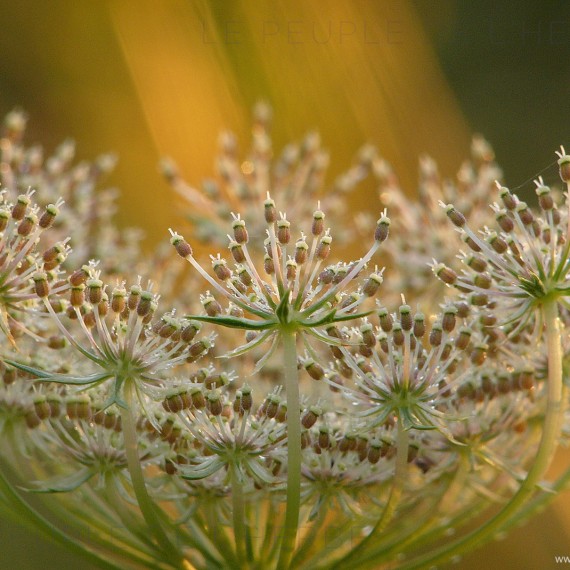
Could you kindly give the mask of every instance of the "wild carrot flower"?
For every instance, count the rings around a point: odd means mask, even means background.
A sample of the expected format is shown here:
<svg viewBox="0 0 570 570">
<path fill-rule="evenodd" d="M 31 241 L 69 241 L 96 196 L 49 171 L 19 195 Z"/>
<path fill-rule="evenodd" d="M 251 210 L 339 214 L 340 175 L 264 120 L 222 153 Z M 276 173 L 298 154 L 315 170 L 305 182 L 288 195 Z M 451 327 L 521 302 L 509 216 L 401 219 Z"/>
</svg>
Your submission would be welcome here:
<svg viewBox="0 0 570 570">
<path fill-rule="evenodd" d="M 32 202 L 33 191 L 29 190 L 24 194 L 20 194 L 14 203 L 7 200 L 6 191 L 0 192 L 0 328 L 11 343 L 15 344 L 14 336 L 25 332 L 33 334 L 28 324 L 35 307 L 35 297 L 32 278 L 35 272 L 40 268 L 45 271 L 46 278 L 56 282 L 60 266 L 66 259 L 70 250 L 67 239 L 53 244 L 49 248 L 45 246 L 42 254 L 39 243 L 43 233 L 53 225 L 63 201 L 59 200 L 42 210 Z M 59 292 L 67 288 L 60 283 L 55 285 L 54 292 Z"/>
<path fill-rule="evenodd" d="M 119 283 L 107 292 L 107 287 L 99 277 L 100 273 L 92 266 L 85 266 L 70 276 L 69 281 L 70 294 L 64 317 L 55 311 L 49 299 L 49 285 L 45 272 L 37 272 L 34 277 L 37 296 L 43 301 L 47 312 L 54 320 L 62 337 L 95 369 L 85 374 L 63 374 L 55 372 L 43 372 L 21 363 L 12 362 L 15 366 L 38 376 L 44 381 L 80 387 L 98 386 L 104 383 L 107 387 L 107 399 L 104 404 L 105 408 L 113 404 L 124 406 L 123 392 L 126 383 L 133 386 L 142 409 L 146 410 L 146 401 L 158 398 L 154 389 L 163 385 L 165 378 L 164 373 L 185 362 L 193 362 L 208 351 L 213 342 L 213 337 L 194 339 L 200 327 L 197 323 L 184 319 L 177 319 L 174 314 L 164 314 L 160 319 L 154 319 L 159 297 L 149 289 L 143 290 L 140 279 L 127 290 L 124 283 Z M 72 328 L 65 321 L 71 321 Z"/>
<path fill-rule="evenodd" d="M 140 256 L 136 248 L 107 256 L 120 240 L 108 208 L 89 216 L 96 167 L 72 167 L 73 148 L 67 143 L 44 162 L 38 149 L 22 146 L 24 116 L 11 114 L 0 147 L 3 201 L 0 205 L 0 310 L 4 315 L 0 371 L 1 509 L 32 523 L 91 562 L 106 568 L 322 570 L 348 568 L 426 568 L 461 555 L 527 517 L 567 483 L 570 471 L 548 484 L 545 473 L 559 441 L 568 435 L 569 415 L 563 379 L 568 350 L 568 215 L 554 191 L 537 179 L 538 209 L 528 206 L 500 184 L 498 204 L 490 195 L 500 174 L 489 145 L 478 137 L 454 184 L 443 183 L 431 158 L 421 160 L 420 206 L 405 198 L 389 165 L 368 148 L 347 175 L 335 181 L 336 192 L 317 200 L 327 162 L 315 134 L 298 147 L 289 147 L 272 166 L 267 109 L 258 109 L 252 152 L 242 162 L 232 137 L 224 136 L 218 186 L 207 184 L 204 195 L 187 189 L 174 171 L 173 181 L 191 202 L 202 204 L 194 237 L 205 228 L 217 236 L 224 222 L 229 228 L 229 254 L 212 254 L 208 269 L 183 236 L 171 231 L 171 244 L 206 285 L 201 293 L 195 279 L 181 280 L 164 258 Z M 370 230 L 370 248 L 360 259 L 344 262 L 332 258 L 333 244 L 354 233 L 337 200 L 372 168 L 380 182 L 382 202 L 390 201 L 394 226 L 384 210 Z M 373 265 L 389 230 L 394 237 L 391 275 Z M 40 492 L 50 519 L 37 513 L 21 489 Z M 558 154 L 562 181 L 570 183 L 570 159 L 562 149 Z M 79 243 L 66 240 L 71 219 L 90 228 L 72 235 Z M 329 230 L 329 217 L 342 212 L 344 231 Z M 142 266 L 158 285 L 128 276 Z M 484 521 L 469 532 L 465 527 L 475 515 Z M 70 262 L 70 245 L 78 248 L 80 263 Z M 61 186 L 68 214 L 53 194 Z M 279 213 L 269 190 L 289 211 Z M 33 179 L 38 191 L 32 196 L 24 182 Z M 200 330 L 214 326 L 219 330 L 208 335 Z M 172 308 L 159 315 L 158 303 Z M 99 230 L 109 238 L 92 240 Z M 103 260 L 86 261 L 101 251 Z M 465 268 L 456 269 L 457 255 Z"/>
<path fill-rule="evenodd" d="M 309 239 L 302 231 L 293 246 L 289 221 L 283 212 L 278 218 L 274 201 L 268 195 L 265 205 L 266 233 L 263 268 L 259 270 L 248 249 L 249 234 L 244 220 L 238 215 L 233 215 L 233 236 L 229 236 L 229 249 L 235 263 L 232 270 L 226 260 L 219 255 L 211 258 L 213 276 L 204 269 L 194 257 L 191 246 L 178 234 L 171 230 L 171 242 L 180 256 L 188 260 L 218 295 L 230 302 L 231 306 L 225 312 L 214 297 L 208 293 L 200 298 L 206 315 L 192 317 L 196 320 L 218 324 L 231 328 L 259 331 L 259 335 L 226 356 L 236 356 L 265 342 L 270 342 L 271 346 L 259 364 L 260 368 L 275 350 L 281 332 L 302 333 L 334 345 L 336 341 L 318 329 L 324 326 L 356 318 L 359 307 L 368 299 L 375 295 L 382 281 L 382 271 L 374 270 L 348 295 L 347 289 L 365 268 L 388 234 L 390 220 L 384 212 L 378 221 L 373 244 L 362 258 L 351 263 L 324 264 L 331 251 L 332 234 L 324 225 L 325 213 L 318 207 L 313 213 Z"/>
</svg>

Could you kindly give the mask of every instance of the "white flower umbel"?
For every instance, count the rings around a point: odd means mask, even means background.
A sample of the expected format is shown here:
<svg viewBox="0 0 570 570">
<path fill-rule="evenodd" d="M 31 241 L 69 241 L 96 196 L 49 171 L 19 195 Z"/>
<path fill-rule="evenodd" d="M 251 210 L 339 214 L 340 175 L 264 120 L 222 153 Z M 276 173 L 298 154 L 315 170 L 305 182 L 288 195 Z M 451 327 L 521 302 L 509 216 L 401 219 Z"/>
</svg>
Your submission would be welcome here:
<svg viewBox="0 0 570 570">
<path fill-rule="evenodd" d="M 197 320 L 232 328 L 259 331 L 259 336 L 226 356 L 237 356 L 265 342 L 270 342 L 270 348 L 257 365 L 258 370 L 273 353 L 280 341 L 283 347 L 283 362 L 287 404 L 288 469 L 287 504 L 282 543 L 277 568 L 281 570 L 288 567 L 297 537 L 300 504 L 301 456 L 301 428 L 299 386 L 297 367 L 297 337 L 301 336 L 310 351 L 307 336 L 332 345 L 339 341 L 322 332 L 320 328 L 353 319 L 367 313 L 355 313 L 362 303 L 377 292 L 382 280 L 381 273 L 375 271 L 356 288 L 351 286 L 388 235 L 390 220 L 384 212 L 378 221 L 372 246 L 361 259 L 347 264 L 323 265 L 330 253 L 332 238 L 324 223 L 325 214 L 318 206 L 313 214 L 309 240 L 303 232 L 293 245 L 291 241 L 290 223 L 282 212 L 278 217 L 274 201 L 268 195 L 263 207 L 267 230 L 264 252 L 263 271 L 258 269 L 248 249 L 249 237 L 245 221 L 238 215 L 233 216 L 233 237 L 229 237 L 229 248 L 235 262 L 233 271 L 222 257 L 212 258 L 213 278 L 194 257 L 192 249 L 182 236 L 171 231 L 171 242 L 179 255 L 187 260 L 198 271 L 217 293 L 238 309 L 239 314 L 223 313 L 221 305 L 209 294 L 201 300 L 207 315 L 192 317 Z M 349 287 L 354 291 L 351 295 L 346 292 Z"/>
</svg>

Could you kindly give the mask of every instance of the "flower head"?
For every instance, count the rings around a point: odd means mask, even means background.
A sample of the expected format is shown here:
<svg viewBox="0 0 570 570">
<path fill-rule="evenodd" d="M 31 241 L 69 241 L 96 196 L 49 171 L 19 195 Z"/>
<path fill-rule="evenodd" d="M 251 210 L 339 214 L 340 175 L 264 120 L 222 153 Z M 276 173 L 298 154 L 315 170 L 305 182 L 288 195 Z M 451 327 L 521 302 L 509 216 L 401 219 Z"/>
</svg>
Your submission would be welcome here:
<svg viewBox="0 0 570 570">
<path fill-rule="evenodd" d="M 278 215 L 274 202 L 268 194 L 264 210 L 267 237 L 264 245 L 262 270 L 256 260 L 261 256 L 252 257 L 248 248 L 249 236 L 245 221 L 238 215 L 233 215 L 233 236 L 229 236 L 229 249 L 234 261 L 233 267 L 219 255 L 211 258 L 213 276 L 201 267 L 193 255 L 193 250 L 183 237 L 171 230 L 171 242 L 180 256 L 186 259 L 204 278 L 218 295 L 231 303 L 225 311 L 217 300 L 209 293 L 200 297 L 206 316 L 194 316 L 195 320 L 259 332 L 254 338 L 228 355 L 235 356 L 268 341 L 272 343 L 272 348 L 267 352 L 260 365 L 269 359 L 281 331 L 305 333 L 322 341 L 333 343 L 337 341 L 320 331 L 321 327 L 356 318 L 361 304 L 375 295 L 382 280 L 382 271 L 374 270 L 363 279 L 358 279 L 374 254 L 387 237 L 390 220 L 384 212 L 377 223 L 373 244 L 363 258 L 350 263 L 325 264 L 330 253 L 332 238 L 331 231 L 324 226 L 325 216 L 319 206 L 313 213 L 311 226 L 307 233 L 301 232 L 296 240 L 292 240 L 290 224 L 284 212 Z"/>
</svg>

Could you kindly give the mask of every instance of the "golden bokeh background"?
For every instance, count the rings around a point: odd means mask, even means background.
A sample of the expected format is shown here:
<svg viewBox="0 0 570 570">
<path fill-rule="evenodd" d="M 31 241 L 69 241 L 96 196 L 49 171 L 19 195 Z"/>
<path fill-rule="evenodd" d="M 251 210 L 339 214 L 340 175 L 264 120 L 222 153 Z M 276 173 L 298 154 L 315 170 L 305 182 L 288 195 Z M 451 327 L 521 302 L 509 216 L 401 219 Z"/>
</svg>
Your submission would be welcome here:
<svg viewBox="0 0 570 570">
<path fill-rule="evenodd" d="M 41 141 L 48 153 L 67 136 L 77 140 L 79 158 L 90 158 L 112 149 L 121 159 L 109 182 L 121 189 L 119 220 L 124 224 L 143 226 L 148 245 L 166 237 L 168 226 L 179 223 L 178 203 L 158 171 L 159 158 L 173 156 L 186 179 L 195 184 L 212 175 L 219 131 L 233 129 L 243 150 L 248 148 L 252 105 L 263 98 L 274 108 L 273 135 L 275 150 L 317 128 L 331 156 L 329 182 L 349 165 L 359 147 L 370 141 L 394 167 L 411 195 L 416 188 L 418 156 L 426 152 L 436 159 L 444 176 L 452 176 L 468 153 L 471 131 L 481 131 L 493 142 L 508 182 L 517 187 L 553 161 L 553 150 L 570 139 L 570 3 L 518 1 L 515 13 L 509 3 L 439 0 L 431 2 L 404 0 L 248 0 L 230 1 L 170 0 L 19 0 L 0 2 L 0 112 L 4 114 L 17 105 L 29 113 L 28 143 Z M 570 517 L 564 512 L 570 498 L 563 496 L 545 513 L 508 537 L 461 561 L 458 568 L 547 569 L 555 566 L 554 555 L 570 555 Z M 29 534 L 1 522 L 0 568 L 86 568 L 83 564 Z M 369 188 L 355 194 L 352 205 L 370 205 Z"/>
</svg>

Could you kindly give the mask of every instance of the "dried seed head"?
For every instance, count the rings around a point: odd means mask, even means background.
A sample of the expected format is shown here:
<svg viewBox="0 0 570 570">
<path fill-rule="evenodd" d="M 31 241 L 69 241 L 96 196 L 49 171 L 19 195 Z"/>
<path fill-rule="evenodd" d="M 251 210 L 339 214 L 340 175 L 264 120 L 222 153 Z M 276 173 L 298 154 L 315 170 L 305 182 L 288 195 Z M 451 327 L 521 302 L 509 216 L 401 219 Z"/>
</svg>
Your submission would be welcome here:
<svg viewBox="0 0 570 570">
<path fill-rule="evenodd" d="M 561 146 L 559 151 L 556 153 L 559 157 L 558 161 L 560 177 L 565 182 L 570 182 L 570 156 L 565 153 L 564 147 Z"/>
<path fill-rule="evenodd" d="M 532 212 L 528 207 L 528 205 L 524 202 L 520 202 L 516 207 L 515 211 L 517 212 L 521 220 L 525 226 L 531 225 L 534 221 L 534 216 Z"/>
<path fill-rule="evenodd" d="M 461 236 L 462 241 L 473 251 L 478 253 L 482 251 L 481 248 L 477 243 L 469 234 L 465 233 Z"/>
<path fill-rule="evenodd" d="M 239 244 L 246 244 L 248 241 L 248 234 L 245 221 L 240 219 L 239 216 L 232 222 L 232 228 L 234 232 L 234 240 Z"/>
<path fill-rule="evenodd" d="M 128 309 L 132 311 L 136 309 L 140 299 L 142 292 L 142 288 L 137 284 L 130 286 L 129 294 L 127 300 L 127 305 Z"/>
<path fill-rule="evenodd" d="M 422 338 L 425 334 L 426 330 L 425 321 L 425 317 L 423 313 L 415 313 L 414 318 L 413 333 L 416 338 Z"/>
<path fill-rule="evenodd" d="M 81 268 L 73 272 L 71 276 L 69 277 L 69 281 L 72 286 L 76 286 L 86 282 L 86 280 L 90 277 L 91 273 L 91 268 L 87 265 L 83 265 Z"/>
<path fill-rule="evenodd" d="M 554 207 L 554 200 L 553 200 L 550 188 L 542 184 L 540 179 L 539 181 L 535 181 L 536 186 L 537 184 L 536 193 L 538 197 L 539 206 L 545 211 L 551 211 Z"/>
<path fill-rule="evenodd" d="M 275 273 L 275 268 L 272 257 L 268 254 L 265 254 L 264 259 L 264 268 L 265 272 L 269 275 L 271 275 Z"/>
<path fill-rule="evenodd" d="M 318 208 L 313 214 L 313 221 L 311 231 L 313 236 L 318 236 L 322 234 L 324 230 L 324 224 L 325 214 Z"/>
<path fill-rule="evenodd" d="M 205 311 L 208 316 L 213 317 L 220 315 L 222 311 L 222 307 L 208 291 L 207 294 L 203 296 L 200 296 L 200 300 Z"/>
<path fill-rule="evenodd" d="M 308 360 L 304 362 L 304 367 L 307 372 L 312 379 L 316 380 L 322 380 L 325 375 L 323 367 L 312 359 L 308 359 Z"/>
<path fill-rule="evenodd" d="M 461 327 L 457 336 L 455 340 L 455 345 L 458 349 L 463 350 L 467 348 L 469 344 L 471 339 L 472 333 L 471 329 L 467 327 Z"/>
<path fill-rule="evenodd" d="M 85 302 L 85 284 L 79 284 L 81 285 L 71 287 L 70 303 L 72 307 L 81 307 Z"/>
<path fill-rule="evenodd" d="M 245 262 L 246 258 L 241 244 L 231 239 L 228 247 L 236 263 L 240 264 Z"/>
<path fill-rule="evenodd" d="M 365 346 L 371 348 L 375 346 L 376 342 L 376 338 L 372 324 L 367 322 L 360 326 L 360 332 L 362 336 L 362 341 Z"/>
<path fill-rule="evenodd" d="M 194 321 L 189 321 L 182 329 L 181 333 L 181 337 L 180 337 L 183 342 L 190 343 L 194 338 L 201 328 L 201 326 L 198 322 Z"/>
<path fill-rule="evenodd" d="M 393 320 L 391 316 L 386 308 L 380 308 L 377 313 L 379 318 L 380 325 L 383 331 L 386 333 L 391 331 L 393 326 Z"/>
<path fill-rule="evenodd" d="M 487 262 L 481 257 L 477 255 L 471 254 L 465 258 L 465 263 L 472 269 L 477 272 L 483 272 L 487 266 Z"/>
<path fill-rule="evenodd" d="M 320 240 L 316 250 L 316 256 L 318 259 L 325 260 L 330 253 L 331 248 L 332 238 L 328 232 L 320 238 Z"/>
<path fill-rule="evenodd" d="M 502 230 L 506 232 L 511 232 L 514 228 L 514 222 L 512 218 L 508 215 L 507 210 L 503 209 L 497 212 L 496 216 L 496 220 Z"/>
<path fill-rule="evenodd" d="M 308 255 L 308 251 L 309 247 L 303 237 L 297 240 L 295 248 L 295 258 L 294 256 L 295 261 L 299 266 L 306 262 Z"/>
<path fill-rule="evenodd" d="M 141 292 L 139 301 L 136 308 L 137 314 L 141 317 L 146 317 L 153 314 L 156 307 L 154 296 L 151 292 L 147 291 Z"/>
<path fill-rule="evenodd" d="M 252 392 L 250 385 L 245 384 L 241 389 L 241 411 L 245 412 L 250 411 L 253 405 Z"/>
<path fill-rule="evenodd" d="M 126 289 L 122 286 L 118 286 L 113 289 L 111 296 L 111 308 L 115 313 L 120 314 L 125 310 L 126 306 L 126 298 L 127 294 Z"/>
<path fill-rule="evenodd" d="M 281 245 L 287 245 L 290 241 L 291 237 L 290 232 L 290 223 L 282 214 L 282 218 L 277 221 L 277 239 Z"/>
<path fill-rule="evenodd" d="M 402 330 L 402 326 L 399 322 L 395 322 L 393 326 L 392 333 L 393 337 L 393 341 L 396 346 L 401 346 L 404 344 L 405 340 L 405 336 Z"/>
<path fill-rule="evenodd" d="M 375 273 L 377 272 L 371 274 L 365 282 L 362 288 L 362 292 L 365 296 L 370 297 L 374 296 L 378 291 L 383 281 L 381 273 Z"/>
<path fill-rule="evenodd" d="M 443 328 L 441 323 L 434 323 L 430 332 L 429 339 L 430 344 L 432 347 L 436 347 L 440 346 L 442 341 L 443 335 Z"/>
<path fill-rule="evenodd" d="M 445 212 L 448 217 L 455 226 L 461 228 L 465 226 L 466 222 L 465 216 L 460 212 L 451 204 L 448 205 L 442 204 L 445 208 Z"/>
<path fill-rule="evenodd" d="M 440 280 L 449 285 L 454 285 L 457 281 L 458 276 L 456 272 L 442 263 L 438 263 L 433 266 L 433 270 L 435 274 Z"/>
<path fill-rule="evenodd" d="M 274 200 L 272 200 L 268 194 L 266 199 L 264 203 L 264 212 L 266 223 L 270 224 L 274 223 L 277 219 L 277 212 Z"/>
<path fill-rule="evenodd" d="M 17 233 L 21 236 L 25 237 L 30 235 L 34 228 L 37 223 L 37 217 L 34 213 L 29 213 L 24 217 L 18 226 Z"/>
<path fill-rule="evenodd" d="M 224 281 L 228 280 L 231 276 L 231 272 L 227 265 L 226 259 L 217 258 L 212 258 L 212 268 L 215 274 L 219 280 Z"/>
<path fill-rule="evenodd" d="M 46 273 L 42 271 L 39 271 L 34 274 L 33 278 L 36 295 L 41 298 L 46 298 L 49 294 L 49 286 Z"/>
<path fill-rule="evenodd" d="M 488 349 L 488 345 L 484 343 L 480 343 L 474 347 L 470 355 L 471 362 L 475 365 L 479 365 L 483 364 L 486 358 L 487 353 Z"/>
<path fill-rule="evenodd" d="M 15 206 L 14 204 L 11 214 L 13 219 L 19 221 L 23 219 L 26 213 L 28 207 L 31 201 L 30 196 L 26 194 L 22 194 L 18 196 Z"/>
<path fill-rule="evenodd" d="M 504 205 L 507 210 L 515 210 L 518 202 L 517 197 L 512 194 L 508 188 L 499 186 L 500 190 L 499 194 L 502 201 Z"/>
<path fill-rule="evenodd" d="M 287 260 L 286 265 L 286 276 L 289 281 L 290 281 L 294 280 L 297 274 L 297 263 L 295 260 L 291 258 Z"/>
<path fill-rule="evenodd" d="M 403 330 L 407 332 L 411 330 L 413 325 L 413 320 L 411 314 L 411 307 L 408 305 L 401 305 L 399 308 L 400 325 Z"/>
<path fill-rule="evenodd" d="M 388 236 L 391 222 L 387 216 L 385 210 L 377 221 L 377 225 L 375 231 L 374 238 L 376 242 L 382 242 L 386 240 Z"/>
<path fill-rule="evenodd" d="M 495 232 L 491 232 L 487 238 L 487 241 L 491 246 L 497 253 L 502 254 L 508 249 L 508 245 L 506 241 Z"/>
<path fill-rule="evenodd" d="M 187 258 L 193 255 L 193 251 L 191 246 L 186 241 L 182 236 L 170 230 L 171 234 L 170 242 L 175 248 L 178 254 L 179 255 L 184 258 Z"/>
<path fill-rule="evenodd" d="M 100 303 L 102 299 L 103 289 L 103 282 L 99 279 L 87 279 L 86 285 L 88 292 L 88 301 L 93 305 Z"/>
<path fill-rule="evenodd" d="M 45 209 L 39 220 L 39 225 L 42 229 L 46 229 L 51 227 L 56 217 L 59 213 L 59 208 L 53 204 L 49 204 Z"/>
</svg>

